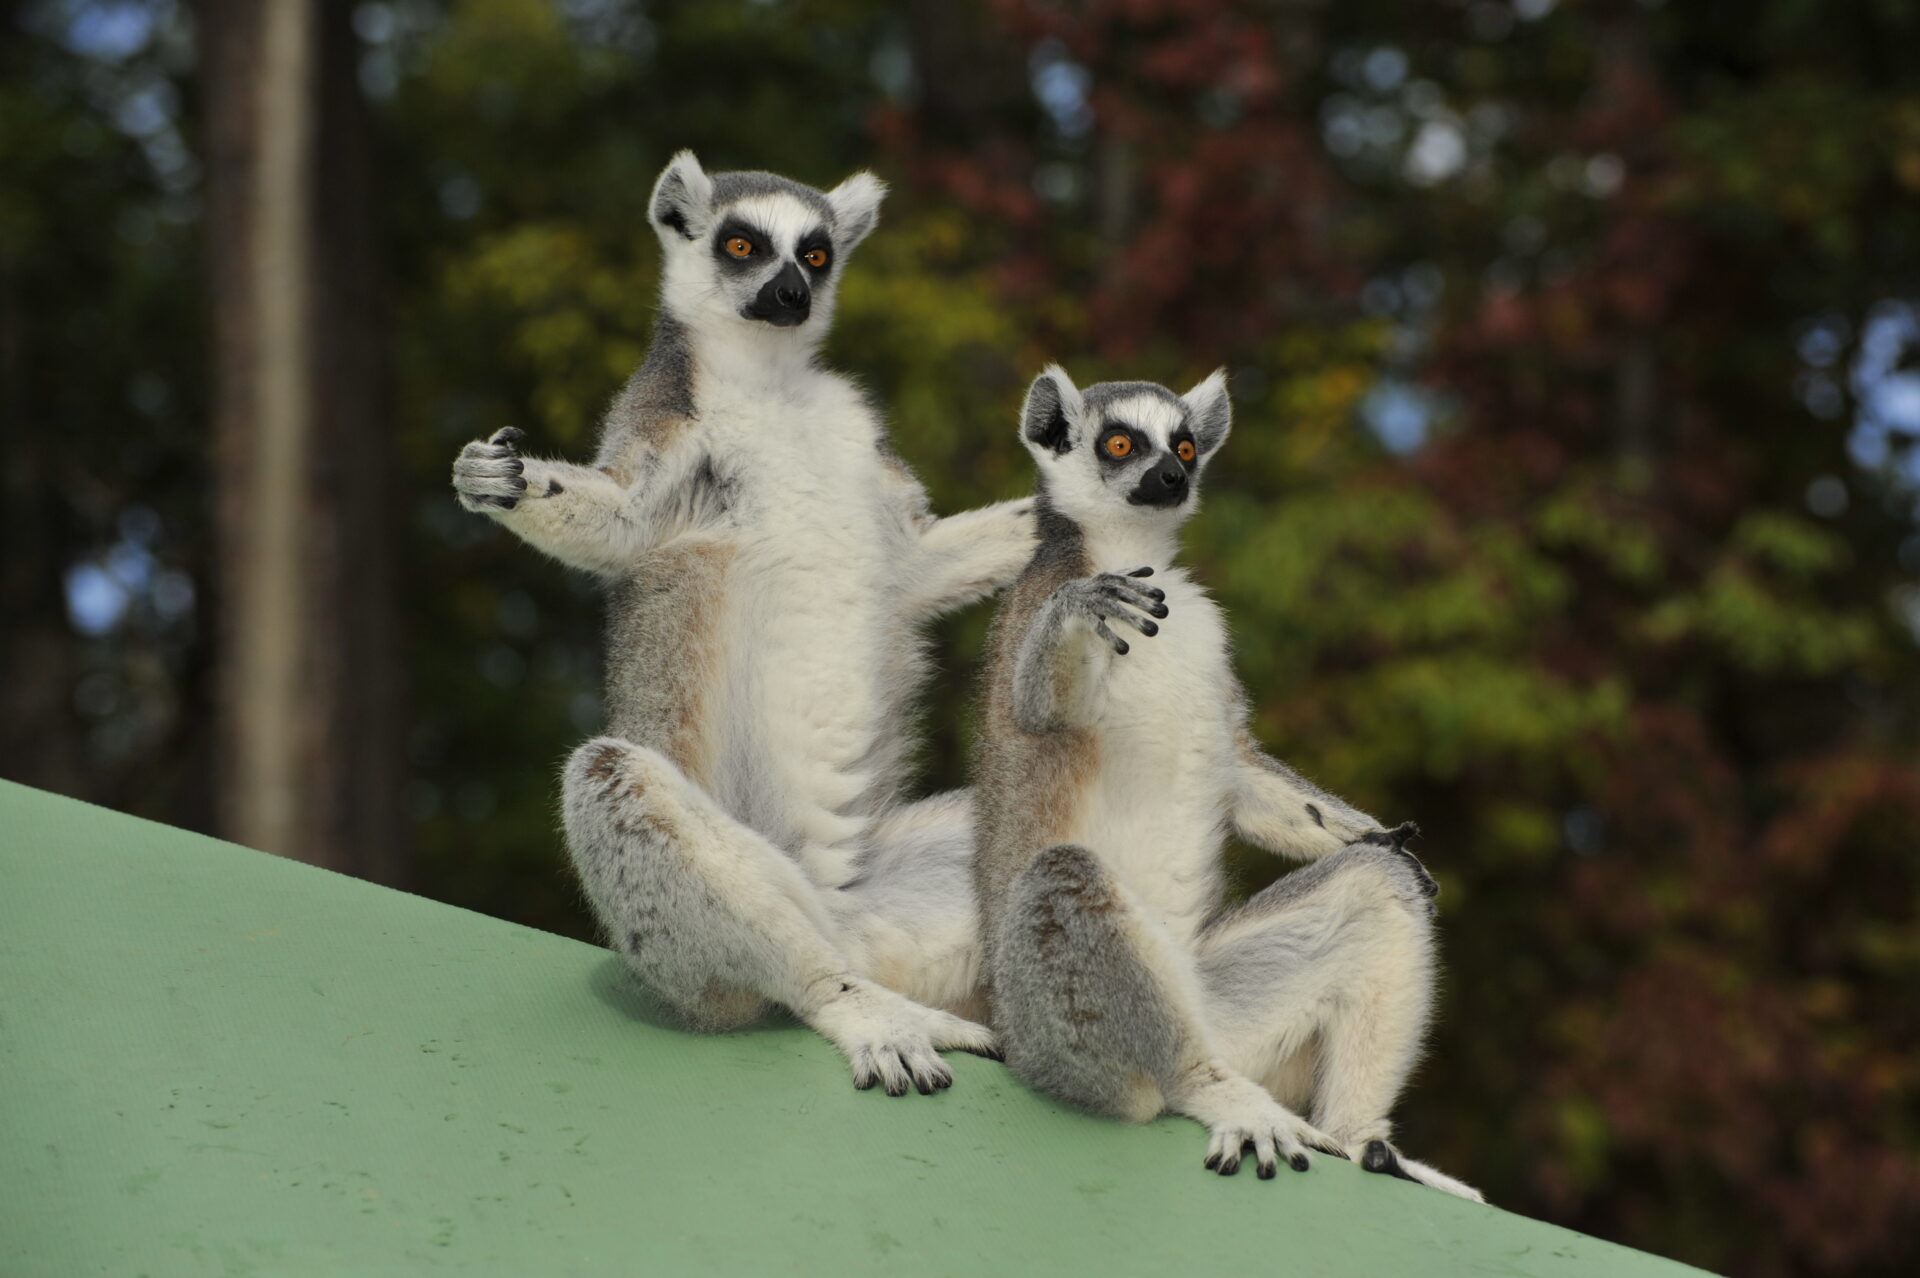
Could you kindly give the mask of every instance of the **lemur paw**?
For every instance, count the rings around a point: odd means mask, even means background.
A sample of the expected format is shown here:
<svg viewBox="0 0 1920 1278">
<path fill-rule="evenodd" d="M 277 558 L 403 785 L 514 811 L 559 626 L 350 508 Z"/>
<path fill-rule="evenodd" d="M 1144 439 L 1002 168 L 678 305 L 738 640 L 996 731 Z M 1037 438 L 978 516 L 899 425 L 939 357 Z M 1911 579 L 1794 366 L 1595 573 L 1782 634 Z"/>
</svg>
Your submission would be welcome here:
<svg viewBox="0 0 1920 1278">
<path fill-rule="evenodd" d="M 1211 1135 L 1204 1167 L 1226 1177 L 1237 1173 L 1247 1147 L 1253 1149 L 1258 1177 L 1273 1179 L 1282 1160 L 1297 1172 L 1306 1172 L 1311 1165 L 1307 1148 L 1328 1152 L 1338 1150 L 1333 1141 L 1298 1115 L 1275 1101 L 1265 1090 L 1245 1079 L 1229 1077 L 1209 1087 L 1209 1095 L 1198 1104 L 1187 1108 L 1209 1126 Z"/>
<path fill-rule="evenodd" d="M 1360 841 L 1371 845 L 1388 846 L 1407 861 L 1416 874 L 1423 893 L 1431 900 L 1439 895 L 1439 884 L 1407 845 L 1422 833 L 1416 823 L 1408 820 L 1391 830 L 1372 831 L 1362 836 Z"/>
<path fill-rule="evenodd" d="M 1471 1201 L 1485 1203 L 1485 1198 L 1478 1190 L 1432 1167 L 1401 1154 L 1387 1140 L 1375 1139 L 1363 1143 L 1358 1149 L 1356 1160 L 1365 1171 L 1387 1175 L 1440 1190 Z"/>
<path fill-rule="evenodd" d="M 1164 592 L 1157 588 L 1137 586 L 1132 580 L 1153 575 L 1151 567 L 1143 567 L 1124 574 L 1104 573 L 1064 583 L 1058 590 L 1077 614 L 1089 620 L 1097 634 L 1120 656 L 1130 652 L 1130 645 L 1112 630 L 1108 621 L 1121 620 L 1149 638 L 1158 634 L 1159 627 L 1153 619 L 1168 617 Z"/>
<path fill-rule="evenodd" d="M 879 1082 L 889 1096 L 902 1096 L 912 1087 L 925 1096 L 951 1086 L 954 1080 L 950 1067 L 936 1054 L 942 1050 L 960 1050 L 998 1058 L 998 1042 L 990 1029 L 937 1009 L 925 1007 L 871 982 L 849 977 L 808 1019 L 850 1061 L 856 1089 L 867 1090 Z"/>
<path fill-rule="evenodd" d="M 491 509 L 512 510 L 526 493 L 525 463 L 516 452 L 516 446 L 526 438 L 524 432 L 513 426 L 496 431 L 488 440 L 469 442 L 457 457 L 453 469 L 453 486 L 462 505 L 473 512 Z"/>
</svg>

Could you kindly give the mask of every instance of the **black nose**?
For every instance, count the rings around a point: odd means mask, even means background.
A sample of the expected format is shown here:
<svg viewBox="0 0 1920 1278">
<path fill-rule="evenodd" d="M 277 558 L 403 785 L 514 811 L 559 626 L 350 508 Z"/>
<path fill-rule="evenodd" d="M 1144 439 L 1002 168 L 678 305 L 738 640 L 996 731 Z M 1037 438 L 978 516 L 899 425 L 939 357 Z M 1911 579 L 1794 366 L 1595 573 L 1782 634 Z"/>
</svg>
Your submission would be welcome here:
<svg viewBox="0 0 1920 1278">
<path fill-rule="evenodd" d="M 1186 471 L 1181 467 L 1169 461 L 1162 463 L 1158 471 L 1159 480 L 1167 489 L 1177 489 L 1185 486 L 1187 479 Z"/>
<path fill-rule="evenodd" d="M 789 262 L 774 277 L 765 283 L 743 313 L 747 318 L 768 322 L 777 327 L 786 327 L 804 323 L 810 312 L 811 290 L 796 264 Z"/>
</svg>

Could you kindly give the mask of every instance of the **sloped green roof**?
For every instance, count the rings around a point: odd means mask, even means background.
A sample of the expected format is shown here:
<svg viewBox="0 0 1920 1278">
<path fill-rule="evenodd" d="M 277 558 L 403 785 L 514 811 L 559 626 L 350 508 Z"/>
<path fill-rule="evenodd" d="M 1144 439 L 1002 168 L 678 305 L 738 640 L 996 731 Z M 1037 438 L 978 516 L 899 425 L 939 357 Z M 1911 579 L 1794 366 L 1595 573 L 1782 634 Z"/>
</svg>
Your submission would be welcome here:
<svg viewBox="0 0 1920 1278">
<path fill-rule="evenodd" d="M 1204 1135 L 1184 1120 L 1133 1128 L 1075 1114 L 1034 1096 L 995 1063 L 956 1055 L 956 1087 L 934 1098 L 854 1092 L 835 1052 L 799 1026 L 699 1038 L 657 1023 L 603 950 L 0 782 L 0 1272 L 12 1278 L 90 1274 L 590 1274 L 1177 1275 L 1196 1270 L 1321 1275 L 1659 1275 L 1695 1270 L 1323 1159 L 1306 1175 L 1216 1177 L 1203 1172 Z"/>
</svg>

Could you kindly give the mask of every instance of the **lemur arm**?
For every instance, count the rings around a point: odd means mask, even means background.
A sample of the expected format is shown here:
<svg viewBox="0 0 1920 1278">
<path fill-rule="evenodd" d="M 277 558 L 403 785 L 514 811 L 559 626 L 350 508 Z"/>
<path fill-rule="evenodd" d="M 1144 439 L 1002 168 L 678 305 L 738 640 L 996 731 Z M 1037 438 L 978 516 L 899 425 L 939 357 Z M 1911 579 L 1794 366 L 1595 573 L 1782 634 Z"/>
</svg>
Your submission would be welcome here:
<svg viewBox="0 0 1920 1278">
<path fill-rule="evenodd" d="M 1036 545 L 1031 497 L 1001 502 L 926 523 L 913 551 L 907 579 L 911 593 L 904 607 L 914 619 L 929 619 L 960 608 L 1013 582 L 1028 562 Z"/>
<path fill-rule="evenodd" d="M 1310 861 L 1356 842 L 1390 843 L 1397 848 L 1411 832 L 1395 840 L 1376 819 L 1317 787 L 1282 762 L 1266 754 L 1244 728 L 1239 732 L 1232 816 L 1235 831 L 1246 840 L 1275 854 Z"/>
<path fill-rule="evenodd" d="M 1159 590 L 1138 585 L 1126 575 L 1105 573 L 1064 582 L 1040 605 L 1019 645 L 1012 675 L 1012 715 L 1019 729 L 1036 734 L 1087 725 L 1097 705 L 1097 695 L 1112 660 L 1129 652 L 1129 644 L 1115 633 L 1107 622 L 1121 620 L 1148 637 L 1157 633 L 1157 624 L 1146 615 L 1165 617 L 1167 612 Z"/>
<path fill-rule="evenodd" d="M 595 573 L 612 573 L 624 568 L 659 539 L 665 515 L 643 481 L 625 485 L 604 469 L 522 456 L 516 446 L 525 435 L 516 428 L 504 428 L 486 441 L 469 442 L 453 464 L 453 485 L 463 507 L 490 516 L 534 548 L 571 567 Z"/>
</svg>

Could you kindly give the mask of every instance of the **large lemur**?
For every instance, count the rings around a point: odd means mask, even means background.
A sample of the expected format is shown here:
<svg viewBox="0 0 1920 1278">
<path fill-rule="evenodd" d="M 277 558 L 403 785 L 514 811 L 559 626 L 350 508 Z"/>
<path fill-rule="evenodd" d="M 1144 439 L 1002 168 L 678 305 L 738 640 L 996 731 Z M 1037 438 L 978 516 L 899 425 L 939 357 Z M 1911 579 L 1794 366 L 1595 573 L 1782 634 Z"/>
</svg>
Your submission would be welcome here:
<svg viewBox="0 0 1920 1278">
<path fill-rule="evenodd" d="M 1308 1146 L 1472 1198 L 1478 1192 L 1393 1150 L 1388 1114 L 1414 1064 L 1430 1014 L 1435 961 L 1431 916 L 1436 884 L 1404 846 L 1412 826 L 1394 831 L 1306 781 L 1255 745 L 1220 610 L 1172 559 L 1204 465 L 1229 434 L 1230 404 L 1219 372 L 1181 397 L 1150 382 L 1107 383 L 1081 390 L 1053 367 L 1033 384 L 1023 412 L 1022 438 L 1037 461 L 1039 548 L 994 621 L 975 783 L 979 845 L 975 864 L 993 1021 L 1011 1067 L 1040 1088 L 1097 1111 L 1141 1120 L 1171 1109 L 1211 1128 L 1207 1167 L 1231 1175 L 1250 1144 L 1263 1178 L 1283 1159 L 1306 1171 Z M 1269 851 L 1311 862 L 1236 908 L 1220 912 L 1223 839 L 1228 828 Z M 1311 1125 L 1296 1115 L 1311 1097 Z"/>
<path fill-rule="evenodd" d="M 641 979 L 696 1027 L 734 1027 L 781 1003 L 833 1042 L 852 1063 L 856 1086 L 928 1092 L 953 1080 L 937 1049 L 994 1050 L 991 1032 L 961 1016 L 977 1003 L 979 951 L 969 872 L 970 808 L 960 793 L 907 804 L 901 791 L 913 746 L 911 704 L 927 670 L 919 624 L 1012 581 L 1035 545 L 1028 499 L 938 520 L 857 387 L 816 362 L 846 257 L 875 224 L 884 186 L 864 172 L 825 193 L 763 172 L 708 173 L 684 151 L 659 176 L 648 210 L 665 255 L 660 310 L 651 352 L 606 413 L 597 459 L 589 467 L 524 457 L 516 430 L 467 445 L 453 468 L 459 498 L 563 563 L 601 575 L 610 586 L 607 667 L 608 734 L 581 745 L 563 769 L 563 819 L 570 853 L 598 921 Z"/>
</svg>

